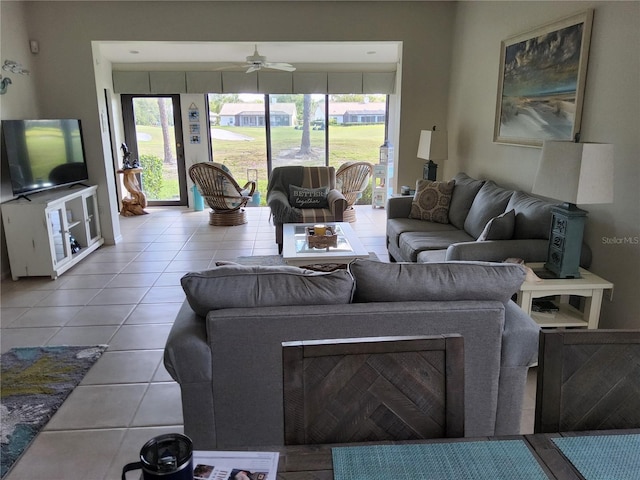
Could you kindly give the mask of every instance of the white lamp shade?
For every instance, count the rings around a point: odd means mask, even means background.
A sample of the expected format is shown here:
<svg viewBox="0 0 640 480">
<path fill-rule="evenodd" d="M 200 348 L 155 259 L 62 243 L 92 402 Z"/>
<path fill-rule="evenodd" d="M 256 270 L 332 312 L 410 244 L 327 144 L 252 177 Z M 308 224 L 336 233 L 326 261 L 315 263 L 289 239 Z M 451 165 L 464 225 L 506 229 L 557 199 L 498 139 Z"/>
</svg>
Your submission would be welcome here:
<svg viewBox="0 0 640 480">
<path fill-rule="evenodd" d="M 421 130 L 417 157 L 426 160 L 445 160 L 448 156 L 447 131 L 431 130 Z"/>
<path fill-rule="evenodd" d="M 566 141 L 544 141 L 541 160 L 532 190 L 535 194 L 573 204 L 590 204 L 613 203 L 613 164 L 614 150 L 612 144 L 584 143 L 577 143 Z"/>
</svg>

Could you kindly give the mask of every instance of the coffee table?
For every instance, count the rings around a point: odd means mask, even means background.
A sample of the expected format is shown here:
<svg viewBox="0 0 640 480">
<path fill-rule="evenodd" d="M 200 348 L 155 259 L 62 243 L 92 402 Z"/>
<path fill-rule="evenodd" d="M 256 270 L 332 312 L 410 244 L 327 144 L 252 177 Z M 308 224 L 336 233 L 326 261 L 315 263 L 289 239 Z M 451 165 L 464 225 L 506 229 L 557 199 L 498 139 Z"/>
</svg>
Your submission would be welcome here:
<svg viewBox="0 0 640 480">
<path fill-rule="evenodd" d="M 338 238 L 337 247 L 317 248 L 309 247 L 306 237 L 306 227 L 314 227 L 312 223 L 292 223 L 283 225 L 283 258 L 288 265 L 301 266 L 309 264 L 325 264 L 329 263 L 346 264 L 358 258 L 368 258 L 369 254 L 348 222 L 334 222 L 326 224 L 336 227 Z"/>
</svg>

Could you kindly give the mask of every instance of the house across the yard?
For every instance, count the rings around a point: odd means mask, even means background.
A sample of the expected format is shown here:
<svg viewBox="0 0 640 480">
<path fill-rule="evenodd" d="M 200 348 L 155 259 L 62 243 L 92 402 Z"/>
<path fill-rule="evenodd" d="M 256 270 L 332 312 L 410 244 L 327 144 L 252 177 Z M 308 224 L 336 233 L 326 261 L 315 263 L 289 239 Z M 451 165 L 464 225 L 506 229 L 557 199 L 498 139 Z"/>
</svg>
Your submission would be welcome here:
<svg viewBox="0 0 640 480">
<path fill-rule="evenodd" d="M 384 102 L 369 102 L 365 103 L 353 102 L 333 102 L 329 104 L 329 121 L 342 125 L 357 124 L 367 124 L 384 123 L 385 119 L 386 107 Z M 315 119 L 320 120 L 324 118 L 324 105 L 320 105 L 316 110 Z"/>
<path fill-rule="evenodd" d="M 219 114 L 220 126 L 254 126 L 259 127 L 265 125 L 265 105 L 262 103 L 227 103 L 222 106 Z M 271 126 L 295 126 L 297 123 L 296 116 L 297 116 L 295 103 L 276 103 L 270 105 L 270 114 Z"/>
</svg>

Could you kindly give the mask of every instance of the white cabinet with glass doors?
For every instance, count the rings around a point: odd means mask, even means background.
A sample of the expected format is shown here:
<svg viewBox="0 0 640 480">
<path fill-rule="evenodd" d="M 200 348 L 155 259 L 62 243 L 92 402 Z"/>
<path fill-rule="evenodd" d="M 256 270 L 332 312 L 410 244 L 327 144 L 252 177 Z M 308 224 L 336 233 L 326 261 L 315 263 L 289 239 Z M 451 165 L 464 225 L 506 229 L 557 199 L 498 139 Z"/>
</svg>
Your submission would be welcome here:
<svg viewBox="0 0 640 480">
<path fill-rule="evenodd" d="M 2 213 L 12 278 L 16 280 L 24 276 L 49 276 L 54 279 L 79 262 L 102 245 L 104 241 L 101 235 L 97 202 L 97 186 L 59 189 L 30 195 L 28 197 L 10 201 L 2 204 Z"/>
</svg>

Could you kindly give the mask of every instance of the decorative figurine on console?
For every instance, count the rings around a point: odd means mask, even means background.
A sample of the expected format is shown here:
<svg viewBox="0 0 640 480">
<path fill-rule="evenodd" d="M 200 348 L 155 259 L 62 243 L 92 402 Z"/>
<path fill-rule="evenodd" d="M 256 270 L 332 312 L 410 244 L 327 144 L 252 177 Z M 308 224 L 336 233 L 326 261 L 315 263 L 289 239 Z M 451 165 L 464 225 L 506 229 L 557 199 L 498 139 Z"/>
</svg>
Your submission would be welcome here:
<svg viewBox="0 0 640 480">
<path fill-rule="evenodd" d="M 120 147 L 123 153 L 123 164 L 122 169 L 125 170 L 133 168 L 139 168 L 140 166 L 138 158 L 131 161 L 130 157 L 131 154 L 126 143 L 122 143 Z"/>
</svg>

